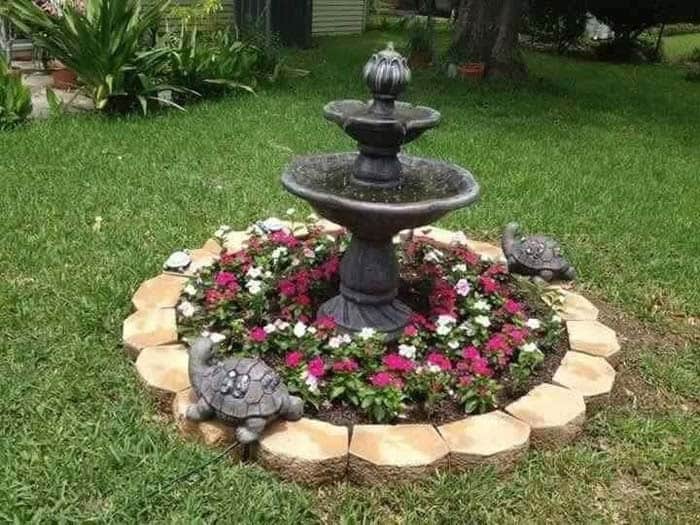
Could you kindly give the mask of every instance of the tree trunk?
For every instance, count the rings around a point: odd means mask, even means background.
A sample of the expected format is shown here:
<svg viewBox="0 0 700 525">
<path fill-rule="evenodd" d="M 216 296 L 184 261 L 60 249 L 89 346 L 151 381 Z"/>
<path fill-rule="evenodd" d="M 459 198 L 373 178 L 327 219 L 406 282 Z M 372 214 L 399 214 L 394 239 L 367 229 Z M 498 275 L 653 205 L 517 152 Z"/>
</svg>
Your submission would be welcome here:
<svg viewBox="0 0 700 525">
<path fill-rule="evenodd" d="M 527 76 L 527 70 L 518 45 L 519 29 L 522 14 L 523 0 L 461 0 L 460 9 L 452 44 L 453 52 L 468 62 L 483 62 L 486 66 L 486 75 L 516 79 L 521 79 Z"/>
</svg>

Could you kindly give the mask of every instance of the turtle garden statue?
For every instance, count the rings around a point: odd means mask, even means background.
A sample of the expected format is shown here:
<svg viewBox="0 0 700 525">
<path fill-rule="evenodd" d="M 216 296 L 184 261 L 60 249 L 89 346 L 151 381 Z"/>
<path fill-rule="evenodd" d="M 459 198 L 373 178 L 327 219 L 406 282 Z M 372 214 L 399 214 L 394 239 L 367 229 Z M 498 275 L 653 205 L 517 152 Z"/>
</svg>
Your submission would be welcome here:
<svg viewBox="0 0 700 525">
<path fill-rule="evenodd" d="M 192 386 L 199 400 L 187 409 L 186 414 L 187 420 L 200 421 L 217 418 L 237 426 L 236 431 L 237 440 L 242 444 L 247 444 L 257 440 L 267 424 L 280 417 L 290 420 L 299 420 L 303 412 L 303 401 L 298 397 L 291 395 L 277 373 L 260 359 L 248 357 L 234 356 L 221 360 L 214 358 L 213 343 L 208 337 L 199 337 L 191 346 L 189 352 L 189 375 Z"/>
<path fill-rule="evenodd" d="M 502 248 L 507 261 L 509 272 L 529 276 L 549 282 L 556 279 L 563 280 L 573 280 L 576 276 L 575 268 L 561 255 L 561 247 L 557 241 L 549 237 L 538 235 L 525 237 L 521 233 L 520 226 L 516 223 L 510 223 L 505 228 L 502 240 Z"/>
</svg>

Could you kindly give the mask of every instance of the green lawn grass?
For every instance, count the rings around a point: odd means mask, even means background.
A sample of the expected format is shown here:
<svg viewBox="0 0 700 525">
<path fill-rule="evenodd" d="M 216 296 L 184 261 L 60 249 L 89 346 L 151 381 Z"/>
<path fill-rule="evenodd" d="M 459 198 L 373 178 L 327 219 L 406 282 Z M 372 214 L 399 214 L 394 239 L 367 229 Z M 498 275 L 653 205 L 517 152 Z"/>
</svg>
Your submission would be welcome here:
<svg viewBox="0 0 700 525">
<path fill-rule="evenodd" d="M 693 34 L 688 34 L 665 37 L 663 40 L 663 45 L 664 53 L 667 59 L 673 62 L 681 61 L 685 59 L 696 49 L 700 49 L 700 33 L 691 33 Z"/>
<path fill-rule="evenodd" d="M 251 96 L 235 97 L 153 117 L 110 120 L 97 116 L 79 116 L 35 123 L 0 137 L 0 368 L 0 521 L 157 523 L 240 522 L 272 523 L 601 522 L 691 523 L 700 520 L 700 414 L 698 344 L 694 334 L 627 343 L 618 403 L 592 416 L 581 441 L 555 452 L 532 452 L 513 474 L 499 477 L 487 469 L 462 476 L 443 475 L 417 487 L 364 489 L 343 485 L 314 491 L 279 481 L 257 467 L 217 462 L 197 477 L 152 494 L 162 483 L 217 454 L 206 447 L 183 442 L 145 394 L 120 346 L 121 323 L 130 310 L 129 298 L 140 282 L 156 274 L 172 249 L 199 246 L 221 222 L 239 226 L 301 203 L 281 190 L 279 172 L 294 154 L 353 149 L 352 142 L 320 116 L 323 103 L 334 98 L 366 96 L 357 74 L 368 54 L 392 36 L 374 32 L 360 37 L 325 39 L 318 48 L 294 54 L 292 63 L 312 70 L 310 77 Z M 411 153 L 451 160 L 472 169 L 484 191 L 480 204 L 447 217 L 444 224 L 480 237 L 496 238 L 505 222 L 517 218 L 528 230 L 549 232 L 562 240 L 579 270 L 582 287 L 666 333 L 681 330 L 672 319 L 691 322 L 700 309 L 700 238 L 698 234 L 700 93 L 670 66 L 613 66 L 534 54 L 527 56 L 533 79 L 523 86 L 474 85 L 418 72 L 406 98 L 441 110 L 444 124 L 408 148 Z M 103 220 L 99 232 L 91 227 L 99 215 Z"/>
</svg>

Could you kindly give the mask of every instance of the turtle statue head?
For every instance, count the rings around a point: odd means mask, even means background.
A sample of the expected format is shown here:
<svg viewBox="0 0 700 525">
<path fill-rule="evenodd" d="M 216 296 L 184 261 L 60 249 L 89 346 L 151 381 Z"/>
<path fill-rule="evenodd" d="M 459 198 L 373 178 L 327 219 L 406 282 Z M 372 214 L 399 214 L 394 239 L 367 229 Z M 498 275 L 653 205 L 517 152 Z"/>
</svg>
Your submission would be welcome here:
<svg viewBox="0 0 700 525">
<path fill-rule="evenodd" d="M 190 345 L 189 354 L 190 361 L 201 366 L 206 366 L 213 355 L 213 351 L 214 343 L 208 337 L 200 336 Z"/>
</svg>

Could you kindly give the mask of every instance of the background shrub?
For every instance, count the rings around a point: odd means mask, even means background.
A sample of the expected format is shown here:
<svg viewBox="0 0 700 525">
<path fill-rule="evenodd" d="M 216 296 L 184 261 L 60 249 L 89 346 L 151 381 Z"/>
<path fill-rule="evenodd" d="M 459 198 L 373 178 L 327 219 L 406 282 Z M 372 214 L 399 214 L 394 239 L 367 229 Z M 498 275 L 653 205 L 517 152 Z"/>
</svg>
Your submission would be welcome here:
<svg viewBox="0 0 700 525">
<path fill-rule="evenodd" d="M 27 119 L 31 113 L 32 109 L 31 94 L 29 88 L 22 84 L 21 76 L 12 72 L 4 60 L 0 55 L 0 130 L 9 129 L 21 123 Z"/>
</svg>

